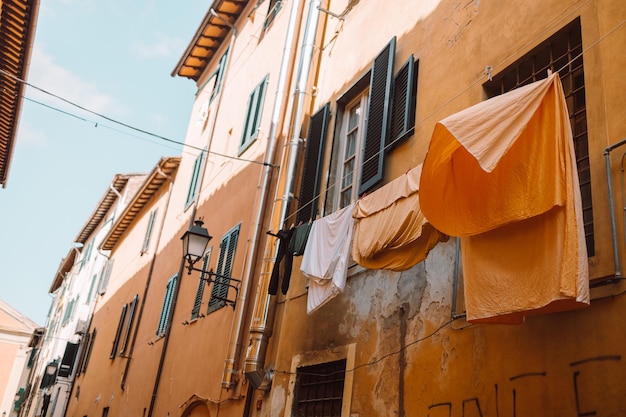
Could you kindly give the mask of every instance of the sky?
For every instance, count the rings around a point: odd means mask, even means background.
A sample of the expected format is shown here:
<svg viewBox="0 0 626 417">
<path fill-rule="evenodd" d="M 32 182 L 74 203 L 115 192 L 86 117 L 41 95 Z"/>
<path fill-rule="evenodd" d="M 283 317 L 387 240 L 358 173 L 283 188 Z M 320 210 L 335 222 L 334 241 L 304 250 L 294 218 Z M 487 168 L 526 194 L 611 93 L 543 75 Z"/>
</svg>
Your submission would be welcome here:
<svg viewBox="0 0 626 417">
<path fill-rule="evenodd" d="M 171 74 L 208 10 L 211 1 L 191 0 L 40 0 L 40 8 L 27 82 L 36 87 L 26 87 L 22 110 L 6 188 L 0 188 L 0 299 L 39 325 L 45 325 L 52 298 L 48 292 L 57 269 L 116 174 L 149 172 L 161 157 L 181 155 L 180 146 L 129 129 L 71 105 L 53 95 L 122 123 L 180 142 L 184 141 L 196 89 L 194 81 Z"/>
</svg>

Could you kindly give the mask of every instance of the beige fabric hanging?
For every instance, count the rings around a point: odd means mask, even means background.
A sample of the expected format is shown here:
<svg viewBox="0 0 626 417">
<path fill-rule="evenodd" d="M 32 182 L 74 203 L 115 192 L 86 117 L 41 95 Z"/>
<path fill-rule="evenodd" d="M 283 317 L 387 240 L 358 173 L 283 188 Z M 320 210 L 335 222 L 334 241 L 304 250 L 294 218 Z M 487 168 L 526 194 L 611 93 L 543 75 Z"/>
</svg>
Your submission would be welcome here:
<svg viewBox="0 0 626 417">
<path fill-rule="evenodd" d="M 429 224 L 420 209 L 418 200 L 419 180 L 422 168 L 421 164 L 395 180 L 357 201 L 353 214 L 355 225 L 352 253 L 353 260 L 362 266 L 372 269 L 385 269 L 399 271 L 408 269 L 425 259 L 428 253 L 438 242 L 447 240 L 447 236 L 440 233 Z"/>
<path fill-rule="evenodd" d="M 546 79 L 517 89 L 464 110 L 437 123 L 423 167 L 420 188 L 420 204 L 425 215 L 433 226 L 447 234 L 460 237 L 467 317 L 472 322 L 520 323 L 526 315 L 566 310 L 589 305 L 588 269 L 577 168 L 566 104 L 559 77 L 554 73 Z"/>
</svg>

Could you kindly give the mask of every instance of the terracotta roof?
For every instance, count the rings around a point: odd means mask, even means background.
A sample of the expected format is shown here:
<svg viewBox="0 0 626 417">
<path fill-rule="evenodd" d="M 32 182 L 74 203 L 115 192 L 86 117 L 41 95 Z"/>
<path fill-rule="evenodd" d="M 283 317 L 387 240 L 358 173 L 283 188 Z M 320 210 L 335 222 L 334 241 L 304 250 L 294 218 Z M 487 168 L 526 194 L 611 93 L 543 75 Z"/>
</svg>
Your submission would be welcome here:
<svg viewBox="0 0 626 417">
<path fill-rule="evenodd" d="M 135 195 L 133 199 L 126 207 L 124 211 L 119 217 L 99 247 L 102 250 L 111 250 L 115 247 L 119 240 L 144 207 L 146 206 L 151 199 L 168 179 L 163 174 L 171 177 L 177 170 L 180 164 L 181 157 L 163 157 L 148 176 L 144 183 Z"/>
<path fill-rule="evenodd" d="M 250 0 L 214 0 L 213 3 L 202 22 L 188 47 L 171 75 L 185 77 L 197 81 L 205 70 L 228 35 L 230 28 L 223 20 L 227 20 L 230 24 L 234 24 L 241 15 Z M 214 10 L 219 17 L 214 15 L 210 10 Z"/>
<path fill-rule="evenodd" d="M 28 65 L 32 49 L 39 6 L 39 0 L 0 0 L 0 139 L 0 183 L 5 189 L 15 141 L 20 112 L 23 100 L 24 85 L 20 80 L 25 81 L 28 71 Z"/>
</svg>

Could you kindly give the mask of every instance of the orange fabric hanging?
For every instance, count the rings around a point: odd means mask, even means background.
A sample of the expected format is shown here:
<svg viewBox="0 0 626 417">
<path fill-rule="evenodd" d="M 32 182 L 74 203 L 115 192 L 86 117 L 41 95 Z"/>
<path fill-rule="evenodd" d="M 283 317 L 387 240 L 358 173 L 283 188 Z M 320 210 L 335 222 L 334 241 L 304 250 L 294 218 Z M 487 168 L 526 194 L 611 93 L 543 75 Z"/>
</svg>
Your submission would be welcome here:
<svg viewBox="0 0 626 417">
<path fill-rule="evenodd" d="M 420 184 L 420 205 L 430 224 L 448 235 L 460 236 L 467 317 L 472 322 L 520 323 L 526 315 L 571 309 L 589 305 L 589 292 L 587 259 L 578 176 L 568 115 L 561 84 L 556 73 L 546 79 L 491 99 L 449 117 L 436 124 L 424 165 Z"/>
<path fill-rule="evenodd" d="M 438 242 L 447 240 L 447 236 L 440 233 L 429 224 L 420 209 L 418 195 L 420 177 L 422 168 L 421 164 L 403 175 L 357 201 L 353 214 L 355 221 L 354 238 L 352 248 L 352 259 L 360 265 L 372 269 L 383 269 L 402 271 L 410 268 L 425 259 L 428 253 Z"/>
</svg>

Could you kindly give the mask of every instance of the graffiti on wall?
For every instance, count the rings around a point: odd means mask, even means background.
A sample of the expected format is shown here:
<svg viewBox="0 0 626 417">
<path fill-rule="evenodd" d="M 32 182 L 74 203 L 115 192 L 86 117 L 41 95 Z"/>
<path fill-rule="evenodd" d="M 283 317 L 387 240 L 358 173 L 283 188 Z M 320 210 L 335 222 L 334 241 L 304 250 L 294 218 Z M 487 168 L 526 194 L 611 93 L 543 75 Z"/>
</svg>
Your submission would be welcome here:
<svg viewBox="0 0 626 417">
<path fill-rule="evenodd" d="M 587 417 L 609 415 L 614 415 L 615 403 L 598 401 L 598 377 L 608 376 L 605 372 L 615 371 L 614 377 L 623 384 L 623 380 L 614 364 L 621 363 L 622 355 L 606 355 L 586 358 L 569 363 L 566 372 L 558 377 L 569 374 L 570 379 L 563 386 L 568 387 L 569 392 L 560 393 L 561 398 L 553 399 L 547 398 L 546 384 L 550 384 L 555 382 L 546 371 L 540 371 L 528 372 L 510 376 L 506 382 L 495 383 L 492 392 L 482 397 L 470 397 L 457 401 L 442 401 L 433 403 L 428 406 L 427 417 L 521 417 L 533 415 L 542 411 L 541 407 L 549 401 L 572 401 L 568 407 L 576 411 L 571 417 Z"/>
</svg>

